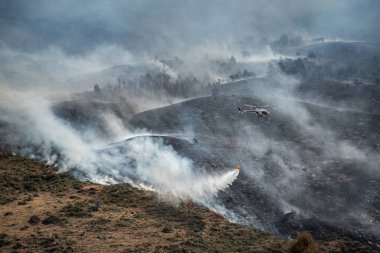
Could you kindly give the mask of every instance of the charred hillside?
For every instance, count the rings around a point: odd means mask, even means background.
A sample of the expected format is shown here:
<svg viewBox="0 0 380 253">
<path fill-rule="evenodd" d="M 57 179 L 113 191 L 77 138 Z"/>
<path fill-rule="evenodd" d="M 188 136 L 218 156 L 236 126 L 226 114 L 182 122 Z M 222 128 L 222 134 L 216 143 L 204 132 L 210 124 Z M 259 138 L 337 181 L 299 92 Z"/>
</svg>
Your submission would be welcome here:
<svg viewBox="0 0 380 253">
<path fill-rule="evenodd" d="M 380 126 L 380 116 L 375 114 L 356 112 L 298 102 L 277 99 L 222 95 L 194 99 L 177 104 L 141 113 L 134 116 L 128 123 L 138 128 L 145 128 L 154 133 L 175 134 L 182 132 L 192 138 L 185 146 L 182 141 L 167 141 L 180 153 L 187 156 L 208 170 L 232 168 L 236 164 L 241 164 L 242 168 L 238 178 L 230 188 L 218 195 L 218 200 L 226 206 L 227 210 L 223 210 L 227 217 L 236 221 L 255 226 L 274 233 L 288 235 L 308 227 L 316 238 L 335 238 L 348 237 L 369 245 L 379 240 L 378 227 L 380 219 L 378 211 L 379 199 L 379 175 L 376 171 L 376 155 L 379 149 L 380 136 L 377 130 Z M 239 114 L 236 106 L 241 104 L 270 105 L 270 115 L 266 117 L 258 117 L 253 114 Z M 359 212 L 366 212 L 366 218 L 354 214 Z M 237 215 L 228 217 L 230 210 Z M 363 151 L 358 155 L 357 150 Z"/>
</svg>

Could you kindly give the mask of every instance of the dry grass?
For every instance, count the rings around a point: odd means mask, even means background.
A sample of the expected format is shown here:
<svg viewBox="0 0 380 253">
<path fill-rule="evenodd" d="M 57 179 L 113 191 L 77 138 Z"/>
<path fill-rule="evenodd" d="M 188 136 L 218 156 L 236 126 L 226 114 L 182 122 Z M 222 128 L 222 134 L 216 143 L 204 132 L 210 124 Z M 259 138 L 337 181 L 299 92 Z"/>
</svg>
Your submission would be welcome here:
<svg viewBox="0 0 380 253">
<path fill-rule="evenodd" d="M 160 252 L 286 252 L 286 242 L 255 229 L 230 223 L 226 221 L 219 215 L 191 203 L 181 203 L 175 206 L 169 203 L 162 202 L 154 193 L 136 189 L 127 184 L 105 186 L 81 182 L 67 175 L 57 175 L 52 169 L 25 158 L 9 156 L 0 158 L 0 252 Z"/>
<path fill-rule="evenodd" d="M 317 243 L 316 243 L 311 235 L 307 231 L 303 231 L 294 239 L 290 242 L 290 244 L 289 253 L 320 253 L 322 252 L 319 247 Z"/>
<path fill-rule="evenodd" d="M 56 174 L 51 168 L 25 158 L 10 156 L 0 156 L 0 252 L 278 252 L 305 252 L 309 253 L 320 252 L 369 252 L 362 249 L 353 242 L 342 241 L 322 242 L 320 249 L 308 232 L 303 232 L 291 242 L 279 239 L 256 229 L 230 223 L 217 214 L 198 206 L 191 202 L 185 202 L 175 205 L 162 201 L 153 193 L 140 190 L 125 184 L 106 186 L 82 182 L 64 174 Z"/>
<path fill-rule="evenodd" d="M 308 232 L 302 233 L 291 242 L 279 239 L 256 229 L 230 223 L 217 214 L 198 206 L 191 202 L 183 202 L 176 205 L 162 201 L 153 193 L 140 190 L 125 184 L 106 186 L 82 182 L 65 174 L 56 174 L 51 168 L 25 158 L 10 156 L 0 156 L 0 252 L 278 252 L 338 252 L 369 252 L 352 250 L 361 248 L 353 242 L 335 241 L 321 244 L 321 251 Z"/>
</svg>

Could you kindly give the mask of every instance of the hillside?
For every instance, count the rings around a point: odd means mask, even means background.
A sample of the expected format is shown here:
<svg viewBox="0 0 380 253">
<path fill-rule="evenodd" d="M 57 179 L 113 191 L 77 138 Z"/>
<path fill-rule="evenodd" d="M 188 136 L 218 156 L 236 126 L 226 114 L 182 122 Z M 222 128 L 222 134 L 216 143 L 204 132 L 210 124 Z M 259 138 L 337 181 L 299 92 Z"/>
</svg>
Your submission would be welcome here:
<svg viewBox="0 0 380 253">
<path fill-rule="evenodd" d="M 7 252 L 177 252 L 285 252 L 289 242 L 274 237 L 268 234 L 255 229 L 230 223 L 217 214 L 188 202 L 169 203 L 159 199 L 156 193 L 138 190 L 126 184 L 121 185 L 107 186 L 81 182 L 65 174 L 56 174 L 51 168 L 22 157 L 0 156 L 0 252 Z"/>
<path fill-rule="evenodd" d="M 322 240 L 337 240 L 341 238 L 348 238 L 366 245 L 377 247 L 379 239 L 379 217 L 378 213 L 379 197 L 379 175 L 376 171 L 377 154 L 380 142 L 378 131 L 380 119 L 377 114 L 365 113 L 286 100 L 232 95 L 228 95 L 199 98 L 135 115 L 129 122 L 133 126 L 147 129 L 156 134 L 166 134 L 184 132 L 184 138 L 187 132 L 196 141 L 190 142 L 161 137 L 183 155 L 189 157 L 200 166 L 212 170 L 228 168 L 240 163 L 242 168 L 237 179 L 231 187 L 218 195 L 218 200 L 235 216 L 225 216 L 238 222 L 263 229 L 277 235 L 292 236 L 301 230 L 307 228 L 315 238 Z M 260 118 L 252 114 L 239 114 L 237 108 L 239 104 L 269 105 L 270 116 Z"/>
</svg>

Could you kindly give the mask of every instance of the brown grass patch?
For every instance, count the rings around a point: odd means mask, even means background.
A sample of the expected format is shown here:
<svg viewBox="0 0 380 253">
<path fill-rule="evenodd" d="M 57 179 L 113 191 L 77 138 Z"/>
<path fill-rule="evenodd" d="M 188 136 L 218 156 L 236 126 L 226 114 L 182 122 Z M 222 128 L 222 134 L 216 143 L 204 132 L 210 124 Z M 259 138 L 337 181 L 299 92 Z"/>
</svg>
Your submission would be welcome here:
<svg viewBox="0 0 380 253">
<path fill-rule="evenodd" d="M 321 253 L 321 251 L 318 245 L 314 240 L 312 236 L 307 231 L 303 231 L 294 239 L 290 242 L 290 244 L 289 253 Z"/>
</svg>

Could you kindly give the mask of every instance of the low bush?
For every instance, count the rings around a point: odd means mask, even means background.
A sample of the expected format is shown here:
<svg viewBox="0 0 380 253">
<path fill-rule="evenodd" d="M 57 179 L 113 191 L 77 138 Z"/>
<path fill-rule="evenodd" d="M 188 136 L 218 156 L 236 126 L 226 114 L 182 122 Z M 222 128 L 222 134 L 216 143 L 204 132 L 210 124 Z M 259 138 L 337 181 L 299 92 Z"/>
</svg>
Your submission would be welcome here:
<svg viewBox="0 0 380 253">
<path fill-rule="evenodd" d="M 32 216 L 31 216 L 28 222 L 33 225 L 38 224 L 40 222 L 40 218 L 38 216 L 34 215 Z"/>
<path fill-rule="evenodd" d="M 311 235 L 307 231 L 303 231 L 294 239 L 290 242 L 290 244 L 289 253 L 321 253 L 321 251 Z"/>
<path fill-rule="evenodd" d="M 91 215 L 91 208 L 89 204 L 85 202 L 75 202 L 77 203 L 67 205 L 62 208 L 61 211 L 62 212 L 67 216 L 70 217 L 80 218 L 85 217 L 90 217 Z"/>
<path fill-rule="evenodd" d="M 64 221 L 62 219 L 57 216 L 50 214 L 49 213 L 48 217 L 43 220 L 42 219 L 42 224 L 46 225 L 53 224 L 58 225 L 56 224 L 60 224 Z"/>
</svg>

